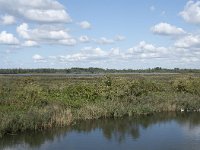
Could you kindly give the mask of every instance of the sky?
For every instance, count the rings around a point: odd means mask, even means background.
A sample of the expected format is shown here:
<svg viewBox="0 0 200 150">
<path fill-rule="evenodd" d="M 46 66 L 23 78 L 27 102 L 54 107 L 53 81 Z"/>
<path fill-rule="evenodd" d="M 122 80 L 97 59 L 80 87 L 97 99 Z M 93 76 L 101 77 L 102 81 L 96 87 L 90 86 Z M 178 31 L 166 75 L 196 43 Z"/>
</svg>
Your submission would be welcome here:
<svg viewBox="0 0 200 150">
<path fill-rule="evenodd" d="M 196 68 L 200 69 L 200 0 L 194 0 L 116 0 L 34 0 L 30 1 L 26 0 L 0 0 L 0 68 L 51 68 L 94 67 L 120 69 L 141 69 L 158 67 L 169 68 Z"/>
</svg>

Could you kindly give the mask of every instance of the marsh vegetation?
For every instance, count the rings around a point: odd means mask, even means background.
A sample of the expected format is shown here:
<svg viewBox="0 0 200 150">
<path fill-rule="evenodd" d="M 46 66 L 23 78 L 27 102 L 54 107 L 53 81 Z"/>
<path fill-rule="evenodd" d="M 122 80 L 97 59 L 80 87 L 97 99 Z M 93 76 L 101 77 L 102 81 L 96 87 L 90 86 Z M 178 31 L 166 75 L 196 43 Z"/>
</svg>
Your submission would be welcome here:
<svg viewBox="0 0 200 150">
<path fill-rule="evenodd" d="M 183 109 L 187 111 L 199 111 L 200 107 L 200 77 L 196 74 L 171 74 L 167 75 L 107 75 L 99 77 L 81 77 L 49 76 L 0 76 L 0 135 L 13 134 L 29 130 L 41 130 L 55 127 L 66 126 L 77 120 L 81 120 L 116 117 L 143 115 L 159 112 L 179 111 Z"/>
</svg>

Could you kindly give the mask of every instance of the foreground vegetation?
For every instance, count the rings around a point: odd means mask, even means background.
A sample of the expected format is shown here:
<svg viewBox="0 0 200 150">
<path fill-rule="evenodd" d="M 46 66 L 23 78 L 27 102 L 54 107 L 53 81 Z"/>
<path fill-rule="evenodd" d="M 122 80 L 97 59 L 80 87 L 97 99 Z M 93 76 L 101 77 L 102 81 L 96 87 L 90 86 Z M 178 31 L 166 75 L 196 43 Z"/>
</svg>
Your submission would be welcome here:
<svg viewBox="0 0 200 150">
<path fill-rule="evenodd" d="M 9 134 L 14 134 L 18 132 L 29 130 L 38 130 L 50 128 L 58 126 L 67 126 L 75 120 L 86 119 L 92 119 L 114 117 L 121 117 L 126 115 L 130 116 L 134 115 L 147 114 L 155 112 L 172 111 L 179 111 L 182 109 L 190 111 L 200 111 L 200 79 L 199 75 L 187 74 L 170 74 L 166 75 L 110 75 L 99 77 L 76 77 L 76 78 L 60 76 L 25 76 L 0 76 L 0 135 Z"/>
</svg>

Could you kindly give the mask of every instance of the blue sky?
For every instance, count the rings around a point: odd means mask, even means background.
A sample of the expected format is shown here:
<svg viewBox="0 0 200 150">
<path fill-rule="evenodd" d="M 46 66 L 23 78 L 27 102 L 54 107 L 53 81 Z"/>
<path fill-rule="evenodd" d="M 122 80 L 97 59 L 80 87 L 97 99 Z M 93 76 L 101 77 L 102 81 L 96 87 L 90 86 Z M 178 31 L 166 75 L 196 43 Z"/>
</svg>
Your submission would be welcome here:
<svg viewBox="0 0 200 150">
<path fill-rule="evenodd" d="M 196 0 L 177 0 L 173 1 L 161 0 L 157 1 L 153 0 L 96 0 L 39 0 L 30 1 L 24 0 L 0 0 L 0 68 L 60 68 L 83 67 L 95 67 L 124 69 L 152 68 L 158 66 L 168 68 L 200 68 L 200 1 Z"/>
</svg>

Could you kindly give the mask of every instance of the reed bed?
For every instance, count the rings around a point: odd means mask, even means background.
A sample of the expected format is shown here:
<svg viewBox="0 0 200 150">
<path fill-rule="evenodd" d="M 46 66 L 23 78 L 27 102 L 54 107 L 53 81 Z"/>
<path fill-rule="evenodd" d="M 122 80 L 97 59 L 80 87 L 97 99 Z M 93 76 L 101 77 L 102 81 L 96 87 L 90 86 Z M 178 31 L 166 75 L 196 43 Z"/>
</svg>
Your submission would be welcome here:
<svg viewBox="0 0 200 150">
<path fill-rule="evenodd" d="M 193 74 L 184 74 L 170 75 L 164 74 L 166 75 L 108 75 L 97 77 L 76 77 L 42 76 L 0 76 L 0 137 L 8 133 L 13 134 L 29 130 L 41 130 L 56 127 L 66 126 L 76 120 L 80 120 L 104 118 L 129 116 L 154 113 L 155 112 L 180 111 L 180 110 L 189 111 L 200 111 L 200 76 Z"/>
</svg>

